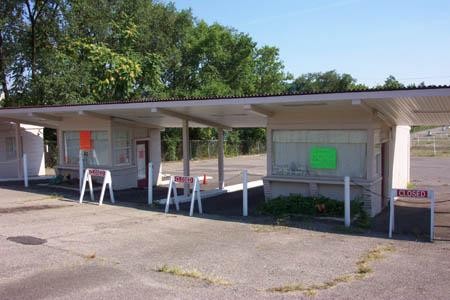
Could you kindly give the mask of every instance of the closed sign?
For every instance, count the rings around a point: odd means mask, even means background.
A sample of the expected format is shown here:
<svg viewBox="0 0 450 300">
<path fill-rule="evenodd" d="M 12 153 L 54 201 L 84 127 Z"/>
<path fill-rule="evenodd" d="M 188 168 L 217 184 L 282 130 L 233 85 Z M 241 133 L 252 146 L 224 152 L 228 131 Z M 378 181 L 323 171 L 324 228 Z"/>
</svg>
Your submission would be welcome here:
<svg viewBox="0 0 450 300">
<path fill-rule="evenodd" d="M 105 177 L 106 172 L 105 170 L 97 169 L 88 169 L 89 175 L 97 177 Z"/>
<path fill-rule="evenodd" d="M 416 190 L 402 189 L 398 189 L 397 192 L 397 197 L 416 198 L 428 198 L 428 191 L 426 190 Z"/>
<path fill-rule="evenodd" d="M 194 181 L 194 177 L 186 176 L 174 176 L 174 181 L 177 183 L 193 183 Z"/>
</svg>

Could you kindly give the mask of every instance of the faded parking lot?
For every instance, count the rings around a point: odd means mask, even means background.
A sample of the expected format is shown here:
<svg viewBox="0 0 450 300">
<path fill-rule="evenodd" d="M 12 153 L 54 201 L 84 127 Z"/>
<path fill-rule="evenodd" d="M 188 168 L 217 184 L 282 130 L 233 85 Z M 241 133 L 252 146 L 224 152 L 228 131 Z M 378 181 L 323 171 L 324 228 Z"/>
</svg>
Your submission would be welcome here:
<svg viewBox="0 0 450 300">
<path fill-rule="evenodd" d="M 318 299 L 350 298 L 375 299 L 416 299 L 420 298 L 447 299 L 450 291 L 450 243 L 443 241 L 432 243 L 418 242 L 399 235 L 397 240 L 387 240 L 384 233 L 365 236 L 343 232 L 334 224 L 318 224 L 308 220 L 286 226 L 271 226 L 269 220 L 261 218 L 222 217 L 215 215 L 191 218 L 182 214 L 164 214 L 156 210 L 147 210 L 141 206 L 127 205 L 105 205 L 101 207 L 91 204 L 80 204 L 54 196 L 0 188 L 0 299 L 82 299 L 165 298 L 169 299 L 290 298 L 314 297 Z M 10 239 L 18 236 L 28 236 L 43 239 L 41 245 L 25 245 Z M 412 162 L 414 179 L 417 185 L 430 184 L 432 172 L 421 177 L 417 173 L 416 162 Z M 436 172 L 436 187 L 445 192 L 446 170 Z M 418 166 L 422 163 L 427 166 L 430 162 L 417 160 Z M 439 211 L 445 212 L 444 205 Z"/>
</svg>

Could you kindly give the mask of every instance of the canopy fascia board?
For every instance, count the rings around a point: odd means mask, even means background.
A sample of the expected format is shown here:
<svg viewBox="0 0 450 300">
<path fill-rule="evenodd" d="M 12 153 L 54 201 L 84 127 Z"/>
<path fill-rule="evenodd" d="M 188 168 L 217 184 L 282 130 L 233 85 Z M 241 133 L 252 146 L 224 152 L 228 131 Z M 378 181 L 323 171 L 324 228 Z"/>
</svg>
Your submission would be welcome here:
<svg viewBox="0 0 450 300">
<path fill-rule="evenodd" d="M 223 124 L 208 120 L 194 116 L 178 112 L 171 110 L 158 108 L 154 108 L 150 110 L 153 112 L 156 112 L 161 114 L 176 118 L 183 120 L 190 121 L 208 126 L 217 128 L 230 129 L 231 129 L 231 127 Z"/>
<path fill-rule="evenodd" d="M 30 112 L 29 114 L 28 112 L 28 116 L 32 118 L 36 118 L 46 120 L 60 122 L 64 119 L 62 117 L 49 114 L 43 113 L 34 112 Z"/>
</svg>

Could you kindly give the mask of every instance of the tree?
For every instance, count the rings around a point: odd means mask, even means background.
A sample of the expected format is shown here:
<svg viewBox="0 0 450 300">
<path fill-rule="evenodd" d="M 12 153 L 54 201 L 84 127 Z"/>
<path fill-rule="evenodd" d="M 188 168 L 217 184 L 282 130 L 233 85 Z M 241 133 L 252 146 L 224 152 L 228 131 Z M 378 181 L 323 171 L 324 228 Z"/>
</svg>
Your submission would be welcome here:
<svg viewBox="0 0 450 300">
<path fill-rule="evenodd" d="M 254 73 L 256 77 L 255 80 L 255 92 L 258 93 L 268 94 L 273 93 L 280 93 L 286 91 L 287 86 L 286 81 L 292 79 L 292 75 L 288 74 L 284 72 L 284 65 L 279 56 L 279 49 L 275 47 L 264 46 L 256 50 L 255 57 L 255 64 Z"/>
<path fill-rule="evenodd" d="M 320 72 L 316 73 L 310 73 L 302 75 L 295 79 L 291 85 L 289 90 L 292 92 L 308 93 L 309 92 L 337 92 L 346 91 L 354 89 L 366 89 L 367 87 L 361 84 L 357 84 L 357 80 L 349 74 L 339 74 L 334 70 L 323 73 Z"/>
<path fill-rule="evenodd" d="M 390 75 L 386 78 L 386 79 L 383 85 L 379 86 L 378 87 L 386 89 L 400 89 L 405 87 L 404 85 L 397 80 L 394 76 Z"/>
<path fill-rule="evenodd" d="M 42 20 L 46 14 L 50 14 L 47 19 L 51 21 L 55 19 L 57 10 L 59 6 L 59 1 L 43 0 L 37 0 L 33 1 L 29 0 L 25 0 L 26 13 L 27 23 L 29 24 L 30 36 L 30 52 L 31 76 L 32 82 L 35 77 L 37 65 L 37 52 L 38 46 L 43 46 L 38 44 L 38 43 L 44 39 L 38 39 L 38 35 L 43 33 L 39 32 L 39 27 Z"/>
</svg>

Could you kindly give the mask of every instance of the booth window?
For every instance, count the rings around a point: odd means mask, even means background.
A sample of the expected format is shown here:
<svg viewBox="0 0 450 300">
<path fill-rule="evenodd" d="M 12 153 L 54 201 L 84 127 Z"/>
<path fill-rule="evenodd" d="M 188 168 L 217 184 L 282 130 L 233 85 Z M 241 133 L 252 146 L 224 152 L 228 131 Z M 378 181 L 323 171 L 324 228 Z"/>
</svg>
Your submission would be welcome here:
<svg viewBox="0 0 450 300">
<path fill-rule="evenodd" d="M 114 162 L 115 165 L 131 164 L 131 137 L 130 130 L 125 128 L 115 128 L 113 132 Z"/>
<path fill-rule="evenodd" d="M 108 132 L 106 131 L 91 131 L 91 136 L 93 148 L 91 151 L 85 151 L 84 161 L 85 166 L 89 166 L 108 165 L 108 153 L 109 149 Z M 64 147 L 64 160 L 65 164 L 70 165 L 76 165 L 79 163 L 80 141 L 80 131 L 63 131 Z"/>
<path fill-rule="evenodd" d="M 5 139 L 4 137 L 4 142 L 5 148 L 4 153 L 5 154 L 0 157 L 0 161 L 6 162 L 16 160 L 17 158 L 16 141 L 15 137 L 7 137 Z"/>
<path fill-rule="evenodd" d="M 319 176 L 336 177 L 340 177 L 347 176 L 359 178 L 366 178 L 367 132 L 363 130 L 274 130 L 272 133 L 273 150 L 272 161 L 272 175 L 306 177 L 310 176 L 315 177 Z M 313 164 L 314 160 L 312 156 L 322 148 L 323 161 Z M 323 167 L 319 167 L 322 163 Z"/>
</svg>

